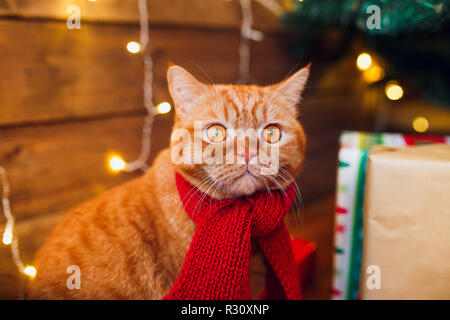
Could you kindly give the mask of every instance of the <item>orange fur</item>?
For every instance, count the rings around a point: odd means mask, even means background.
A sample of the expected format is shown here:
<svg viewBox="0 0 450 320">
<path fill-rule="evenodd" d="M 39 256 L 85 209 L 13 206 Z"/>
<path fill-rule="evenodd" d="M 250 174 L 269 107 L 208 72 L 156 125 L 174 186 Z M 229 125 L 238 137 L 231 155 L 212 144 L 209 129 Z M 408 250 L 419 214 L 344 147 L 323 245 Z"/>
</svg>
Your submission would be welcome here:
<svg viewBox="0 0 450 320">
<path fill-rule="evenodd" d="M 280 167 L 286 170 L 273 176 L 277 183 L 267 178 L 265 184 L 257 179 L 250 180 L 240 174 L 243 165 L 231 164 L 215 165 L 193 164 L 172 164 L 170 148 L 161 152 L 145 175 L 106 192 L 98 197 L 75 208 L 57 225 L 37 254 L 35 264 L 38 274 L 28 285 L 28 299 L 160 299 L 169 291 L 181 268 L 196 226 L 183 210 L 174 180 L 174 169 L 179 172 L 194 185 L 198 185 L 201 190 L 216 198 L 234 197 L 268 187 L 270 189 L 284 188 L 298 173 L 304 158 L 305 136 L 302 128 L 296 117 L 296 105 L 309 73 L 308 69 L 302 69 L 284 82 L 268 87 L 201 84 L 180 67 L 171 65 L 168 72 L 169 87 L 176 106 L 176 120 L 173 129 L 184 128 L 192 134 L 194 120 L 221 121 L 237 128 L 263 126 L 269 123 L 277 123 L 282 127 L 287 137 L 280 149 Z M 264 287 L 265 268 L 263 259 L 255 247 L 251 265 L 252 293 L 256 297 Z M 66 270 L 69 265 L 78 265 L 81 271 L 81 289 L 68 289 L 66 283 L 69 275 Z M 220 180 L 221 186 L 211 187 L 212 183 Z M 209 177 L 210 183 L 200 184 L 205 177 Z"/>
</svg>

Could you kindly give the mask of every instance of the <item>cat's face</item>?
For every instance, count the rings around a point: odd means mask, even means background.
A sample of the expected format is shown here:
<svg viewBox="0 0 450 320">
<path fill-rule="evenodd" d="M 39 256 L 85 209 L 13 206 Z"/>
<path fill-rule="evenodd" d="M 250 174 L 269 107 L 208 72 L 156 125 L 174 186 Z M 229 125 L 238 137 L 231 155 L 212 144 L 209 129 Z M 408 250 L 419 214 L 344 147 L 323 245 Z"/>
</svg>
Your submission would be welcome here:
<svg viewBox="0 0 450 320">
<path fill-rule="evenodd" d="M 309 74 L 309 67 L 303 68 L 286 80 L 278 84 L 266 87 L 233 85 L 207 85 L 198 81 L 184 69 L 178 66 L 171 66 L 168 70 L 169 89 L 175 104 L 176 118 L 171 141 L 172 160 L 181 174 L 192 184 L 208 194 L 219 199 L 249 195 L 260 190 L 284 189 L 292 182 L 300 170 L 304 158 L 305 146 L 305 137 L 302 126 L 297 119 L 297 105 Z"/>
</svg>

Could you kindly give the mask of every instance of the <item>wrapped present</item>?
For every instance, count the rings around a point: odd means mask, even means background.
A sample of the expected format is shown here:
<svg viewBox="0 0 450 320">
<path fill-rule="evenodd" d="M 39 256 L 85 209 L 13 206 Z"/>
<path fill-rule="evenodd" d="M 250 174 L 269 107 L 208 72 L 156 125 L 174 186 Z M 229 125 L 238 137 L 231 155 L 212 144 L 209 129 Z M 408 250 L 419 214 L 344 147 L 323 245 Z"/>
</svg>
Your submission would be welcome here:
<svg viewBox="0 0 450 320">
<path fill-rule="evenodd" d="M 336 196 L 335 237 L 334 271 L 333 280 L 333 290 L 332 294 L 334 299 L 357 299 L 358 295 L 362 253 L 364 188 L 367 156 L 370 148 L 376 145 L 395 146 L 402 146 L 422 144 L 427 144 L 431 142 L 450 143 L 450 137 L 440 136 L 419 136 L 391 133 L 344 132 L 340 138 L 340 148 L 338 158 L 338 166 Z"/>
<path fill-rule="evenodd" d="M 361 271 L 360 292 L 361 299 L 450 299 L 450 145 L 435 144 L 435 145 L 396 148 L 379 146 L 372 148 L 368 157 L 364 206 L 364 219 L 363 254 Z"/>
</svg>

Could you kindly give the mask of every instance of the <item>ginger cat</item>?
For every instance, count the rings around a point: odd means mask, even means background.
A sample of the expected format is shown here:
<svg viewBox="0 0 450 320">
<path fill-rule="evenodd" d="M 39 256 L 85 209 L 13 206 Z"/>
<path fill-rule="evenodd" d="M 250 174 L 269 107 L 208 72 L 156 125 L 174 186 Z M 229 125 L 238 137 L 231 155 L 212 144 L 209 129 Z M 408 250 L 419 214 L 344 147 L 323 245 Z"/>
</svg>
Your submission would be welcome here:
<svg viewBox="0 0 450 320">
<path fill-rule="evenodd" d="M 179 140 L 173 134 L 171 147 L 161 152 L 145 175 L 106 192 L 98 197 L 75 208 L 57 225 L 37 254 L 35 264 L 38 275 L 29 283 L 27 294 L 28 299 L 160 299 L 169 292 L 181 269 L 196 226 L 184 211 L 175 185 L 174 172 L 176 171 L 203 192 L 217 199 L 230 198 L 251 194 L 257 191 L 284 188 L 293 181 L 300 170 L 304 158 L 305 146 L 305 136 L 301 125 L 297 119 L 297 105 L 309 74 L 309 66 L 300 70 L 281 83 L 266 87 L 239 85 L 213 85 L 201 83 L 180 66 L 170 66 L 167 75 L 169 88 L 176 110 L 174 133 L 179 129 L 192 136 L 193 146 L 188 152 L 195 158 L 199 144 L 203 147 L 210 145 L 226 152 L 224 143 L 232 129 L 255 129 L 262 133 L 257 138 L 257 145 L 276 145 L 279 149 L 277 170 L 268 175 L 262 175 L 259 169 L 264 165 L 255 160 L 259 155 L 257 150 L 247 145 L 244 152 L 230 151 L 240 163 L 190 163 L 174 161 L 174 156 L 178 155 Z M 264 259 L 255 246 L 251 261 L 251 278 L 252 296 L 257 298 L 264 288 L 265 270 Z M 80 288 L 69 289 L 68 279 L 71 275 L 67 268 L 73 265 L 78 266 L 80 271 Z M 194 121 L 201 121 L 200 133 L 196 133 Z"/>
</svg>

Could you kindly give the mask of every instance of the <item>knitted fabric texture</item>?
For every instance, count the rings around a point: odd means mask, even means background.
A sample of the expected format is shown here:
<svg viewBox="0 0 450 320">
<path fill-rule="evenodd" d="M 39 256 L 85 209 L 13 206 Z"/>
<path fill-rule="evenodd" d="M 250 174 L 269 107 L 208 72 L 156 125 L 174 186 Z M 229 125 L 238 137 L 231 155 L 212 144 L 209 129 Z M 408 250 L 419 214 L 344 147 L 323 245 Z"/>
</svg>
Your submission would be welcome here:
<svg viewBox="0 0 450 320">
<path fill-rule="evenodd" d="M 295 265 L 291 242 L 287 229 L 282 219 L 291 206 L 294 199 L 295 192 L 292 186 L 283 191 L 261 192 L 249 197 L 221 200 L 214 200 L 194 187 L 176 172 L 176 183 L 181 200 L 188 215 L 197 225 L 194 235 L 179 276 L 164 299 L 187 300 L 207 300 L 251 299 L 249 275 L 249 270 L 252 238 L 256 239 L 268 263 L 279 281 L 287 299 L 301 299 L 299 275 Z"/>
</svg>

